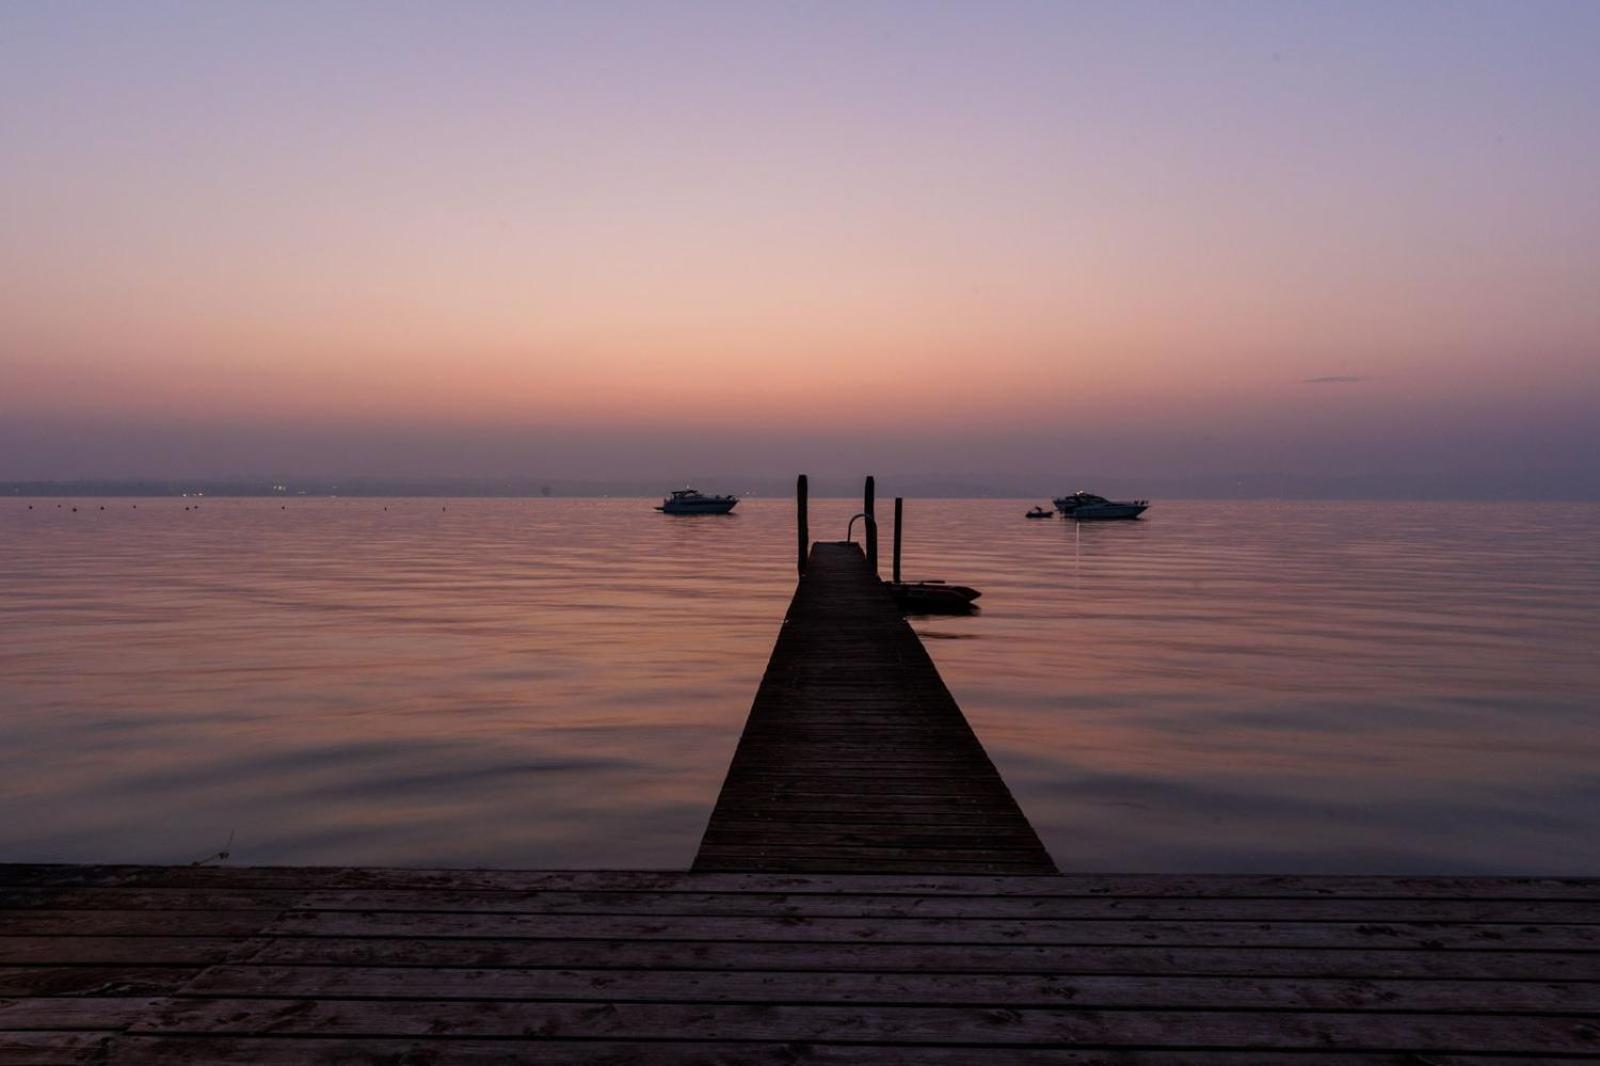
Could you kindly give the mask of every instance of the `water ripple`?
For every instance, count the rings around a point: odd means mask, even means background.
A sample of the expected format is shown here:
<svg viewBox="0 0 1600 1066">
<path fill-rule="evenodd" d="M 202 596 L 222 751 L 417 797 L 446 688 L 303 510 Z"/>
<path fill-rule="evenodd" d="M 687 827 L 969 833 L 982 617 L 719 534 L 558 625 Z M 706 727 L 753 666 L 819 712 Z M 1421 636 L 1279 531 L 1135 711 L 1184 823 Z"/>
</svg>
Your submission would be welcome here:
<svg viewBox="0 0 1600 1066">
<path fill-rule="evenodd" d="M 293 500 L 209 500 L 196 512 L 177 500 L 115 501 L 79 512 L 0 501 L 0 845 L 3 860 L 194 861 L 233 836 L 235 861 L 681 868 L 693 854 L 793 587 L 792 504 L 749 499 L 733 519 L 671 519 L 634 500 L 454 500 Z M 1023 501 L 908 501 L 907 575 L 962 580 L 985 590 L 979 616 L 918 620 L 932 655 L 1057 858 L 1067 869 L 1593 873 L 1600 861 L 1600 719 L 1600 506 L 1580 504 L 1159 503 L 1140 524 L 1078 525 L 1022 519 Z M 856 501 L 816 500 L 813 534 L 841 537 Z"/>
</svg>

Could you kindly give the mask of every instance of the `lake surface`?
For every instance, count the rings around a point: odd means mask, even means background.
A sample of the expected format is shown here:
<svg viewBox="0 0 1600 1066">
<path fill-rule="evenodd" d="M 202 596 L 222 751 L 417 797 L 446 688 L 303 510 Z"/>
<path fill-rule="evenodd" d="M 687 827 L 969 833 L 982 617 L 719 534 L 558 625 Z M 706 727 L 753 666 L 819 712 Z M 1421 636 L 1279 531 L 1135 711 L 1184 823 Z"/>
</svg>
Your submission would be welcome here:
<svg viewBox="0 0 1600 1066">
<path fill-rule="evenodd" d="M 661 517 L 642 500 L 203 499 L 0 500 L 0 860 L 188 862 L 228 849 L 233 862 L 642 868 L 687 866 L 716 795 L 793 587 L 792 502 L 749 499 L 730 517 Z M 1168 872 L 1600 873 L 1600 504 L 1162 502 L 1137 524 L 1024 520 L 1025 500 L 907 502 L 907 576 L 955 579 L 984 589 L 981 615 L 915 622 L 955 695 L 1063 870 Z M 812 535 L 841 538 L 855 500 L 813 500 Z"/>
</svg>

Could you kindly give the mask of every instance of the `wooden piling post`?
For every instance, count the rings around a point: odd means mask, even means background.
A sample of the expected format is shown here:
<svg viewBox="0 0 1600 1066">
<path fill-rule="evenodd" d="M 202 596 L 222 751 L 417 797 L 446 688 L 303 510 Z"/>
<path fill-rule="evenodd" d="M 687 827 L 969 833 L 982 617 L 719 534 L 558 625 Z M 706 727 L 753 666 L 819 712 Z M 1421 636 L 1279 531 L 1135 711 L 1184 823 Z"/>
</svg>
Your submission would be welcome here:
<svg viewBox="0 0 1600 1066">
<path fill-rule="evenodd" d="M 903 498 L 897 496 L 894 501 L 893 539 L 892 558 L 892 580 L 896 585 L 901 582 L 902 533 L 903 521 Z"/>
<path fill-rule="evenodd" d="M 861 494 L 861 513 L 867 516 L 867 564 L 871 569 L 875 576 L 878 572 L 878 517 L 877 512 L 878 484 L 876 478 L 867 473 L 867 487 Z"/>
<path fill-rule="evenodd" d="M 810 545 L 809 540 L 808 513 L 808 478 L 804 473 L 797 476 L 796 491 L 797 517 L 797 571 L 800 576 L 805 574 Z"/>
<path fill-rule="evenodd" d="M 875 477 L 868 475 L 865 481 L 864 494 L 865 534 L 866 556 L 869 567 L 875 576 L 878 572 L 877 527 L 875 517 Z"/>
</svg>

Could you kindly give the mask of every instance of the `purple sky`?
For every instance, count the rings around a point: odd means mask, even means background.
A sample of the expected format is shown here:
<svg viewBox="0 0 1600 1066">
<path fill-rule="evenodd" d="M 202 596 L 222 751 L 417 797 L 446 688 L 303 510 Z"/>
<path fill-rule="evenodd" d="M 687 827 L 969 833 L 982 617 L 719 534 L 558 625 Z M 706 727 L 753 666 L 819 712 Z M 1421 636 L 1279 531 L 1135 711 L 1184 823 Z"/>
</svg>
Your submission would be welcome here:
<svg viewBox="0 0 1600 1066">
<path fill-rule="evenodd" d="M 5 4 L 0 31 L 0 478 L 329 474 L 506 475 L 588 478 L 892 470 L 973 477 L 1230 473 L 1584 476 L 1600 440 L 1600 3 L 233 4 Z"/>
</svg>

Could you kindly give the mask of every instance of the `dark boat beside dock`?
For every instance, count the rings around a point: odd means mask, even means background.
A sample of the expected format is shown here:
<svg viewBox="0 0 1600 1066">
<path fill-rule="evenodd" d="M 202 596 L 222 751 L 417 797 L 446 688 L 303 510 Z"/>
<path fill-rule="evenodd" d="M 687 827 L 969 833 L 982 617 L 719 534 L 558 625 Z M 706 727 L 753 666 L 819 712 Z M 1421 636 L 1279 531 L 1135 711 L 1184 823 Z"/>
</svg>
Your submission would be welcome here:
<svg viewBox="0 0 1600 1066">
<path fill-rule="evenodd" d="M 915 582 L 884 582 L 885 586 L 894 598 L 902 613 L 913 614 L 967 614 L 976 609 L 975 601 L 981 596 L 981 592 L 968 586 L 954 585 L 936 580 Z"/>
</svg>

